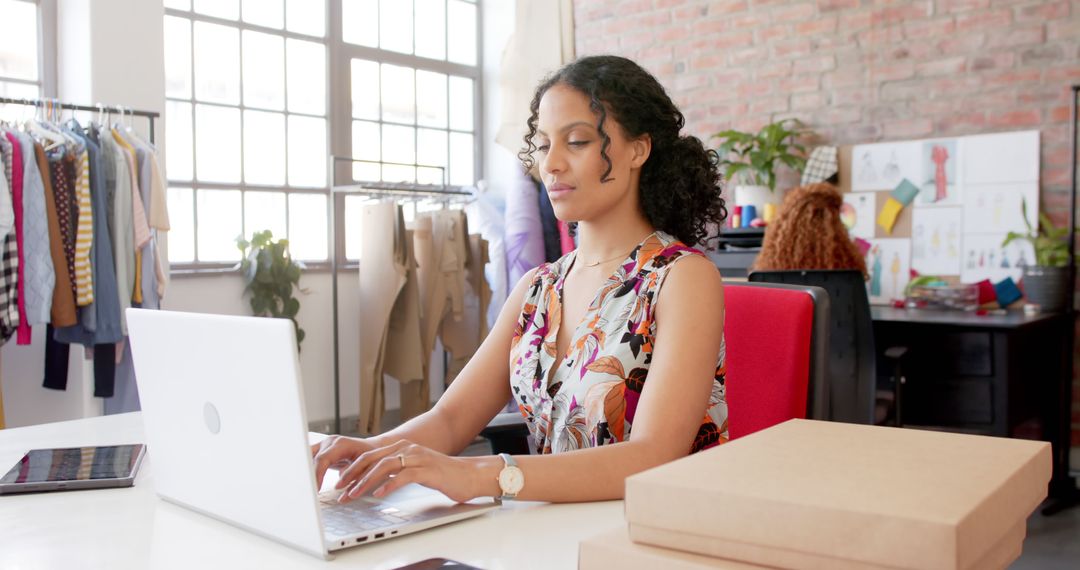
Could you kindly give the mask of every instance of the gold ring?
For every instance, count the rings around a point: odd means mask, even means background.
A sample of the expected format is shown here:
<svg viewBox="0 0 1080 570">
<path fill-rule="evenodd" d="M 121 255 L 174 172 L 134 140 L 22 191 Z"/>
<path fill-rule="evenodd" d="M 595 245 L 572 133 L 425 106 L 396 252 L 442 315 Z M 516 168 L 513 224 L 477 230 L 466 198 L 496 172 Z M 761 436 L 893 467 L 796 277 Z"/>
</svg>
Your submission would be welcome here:
<svg viewBox="0 0 1080 570">
<path fill-rule="evenodd" d="M 403 454 L 398 454 L 397 457 L 399 459 L 402 470 L 406 468 L 406 463 L 405 458 Z"/>
</svg>

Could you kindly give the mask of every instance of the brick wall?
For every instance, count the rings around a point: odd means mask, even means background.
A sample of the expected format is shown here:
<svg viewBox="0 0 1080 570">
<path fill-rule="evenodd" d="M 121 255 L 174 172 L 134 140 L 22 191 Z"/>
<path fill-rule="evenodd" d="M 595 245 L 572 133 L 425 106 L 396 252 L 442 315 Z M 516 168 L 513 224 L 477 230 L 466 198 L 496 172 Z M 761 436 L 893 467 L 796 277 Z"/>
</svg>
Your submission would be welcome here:
<svg viewBox="0 0 1080 570">
<path fill-rule="evenodd" d="M 1067 220 L 1069 169 L 1069 85 L 1080 82 L 1080 0 L 725 0 L 574 0 L 575 36 L 578 55 L 613 53 L 633 58 L 656 75 L 685 113 L 688 132 L 703 138 L 725 128 L 756 129 L 768 121 L 789 116 L 801 119 L 820 136 L 819 142 L 845 144 L 1026 129 L 1042 130 L 1042 206 L 1058 224 Z M 1073 446 L 1080 446 L 1080 380 L 1074 380 Z"/>
</svg>

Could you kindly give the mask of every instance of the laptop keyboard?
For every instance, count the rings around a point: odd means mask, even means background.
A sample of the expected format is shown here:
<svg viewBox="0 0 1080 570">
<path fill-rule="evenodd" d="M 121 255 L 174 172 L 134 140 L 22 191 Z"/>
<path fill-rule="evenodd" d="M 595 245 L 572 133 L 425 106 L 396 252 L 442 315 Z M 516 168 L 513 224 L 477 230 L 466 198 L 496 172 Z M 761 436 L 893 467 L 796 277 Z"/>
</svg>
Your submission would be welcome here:
<svg viewBox="0 0 1080 570">
<path fill-rule="evenodd" d="M 323 521 L 327 534 L 337 537 L 342 537 L 397 525 L 413 520 L 418 515 L 402 511 L 385 503 L 367 498 L 361 498 L 346 504 L 339 504 L 334 493 L 320 494 L 320 505 Z"/>
</svg>

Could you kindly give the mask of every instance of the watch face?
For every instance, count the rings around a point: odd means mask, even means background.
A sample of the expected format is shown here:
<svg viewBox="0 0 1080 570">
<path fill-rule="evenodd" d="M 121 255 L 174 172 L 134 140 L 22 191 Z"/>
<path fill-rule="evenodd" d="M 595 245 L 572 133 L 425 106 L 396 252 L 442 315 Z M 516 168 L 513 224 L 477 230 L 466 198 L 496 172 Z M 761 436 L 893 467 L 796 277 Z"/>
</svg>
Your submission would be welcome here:
<svg viewBox="0 0 1080 570">
<path fill-rule="evenodd" d="M 524 484 L 524 476 L 522 471 L 517 467 L 511 466 L 507 466 L 499 473 L 499 485 L 505 495 L 515 495 L 520 491 Z"/>
</svg>

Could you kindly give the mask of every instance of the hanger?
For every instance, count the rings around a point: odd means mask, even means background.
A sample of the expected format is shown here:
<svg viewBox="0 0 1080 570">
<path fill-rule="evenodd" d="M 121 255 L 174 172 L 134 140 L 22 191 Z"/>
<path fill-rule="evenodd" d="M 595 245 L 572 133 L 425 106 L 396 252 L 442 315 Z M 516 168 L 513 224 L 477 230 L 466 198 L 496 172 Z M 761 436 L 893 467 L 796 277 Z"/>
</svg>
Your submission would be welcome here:
<svg viewBox="0 0 1080 570">
<path fill-rule="evenodd" d="M 39 102 L 41 106 L 36 108 L 38 112 L 36 117 L 26 121 L 25 126 L 26 132 L 43 142 L 48 142 L 43 147 L 45 151 L 50 151 L 64 145 L 68 142 L 67 138 L 51 129 L 47 128 L 47 120 L 52 111 L 53 100 L 44 100 Z"/>
</svg>

